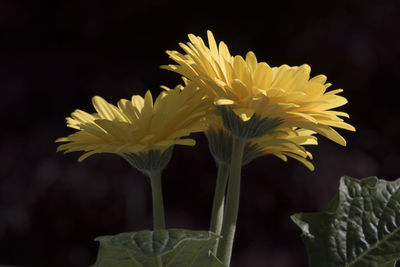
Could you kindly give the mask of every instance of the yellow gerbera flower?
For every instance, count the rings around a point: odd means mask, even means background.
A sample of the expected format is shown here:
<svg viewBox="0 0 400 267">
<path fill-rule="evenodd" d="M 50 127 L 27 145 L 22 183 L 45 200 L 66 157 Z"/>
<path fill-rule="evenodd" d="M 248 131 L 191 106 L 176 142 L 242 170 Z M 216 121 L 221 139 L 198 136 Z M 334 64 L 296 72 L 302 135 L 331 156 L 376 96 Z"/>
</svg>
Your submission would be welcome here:
<svg viewBox="0 0 400 267">
<path fill-rule="evenodd" d="M 131 100 L 121 99 L 116 107 L 98 96 L 93 97 L 92 102 L 97 113 L 90 114 L 81 110 L 75 110 L 67 120 L 67 126 L 79 130 L 66 137 L 59 138 L 55 142 L 69 142 L 59 146 L 57 150 L 66 152 L 81 151 L 86 152 L 77 161 L 81 161 L 96 153 L 115 153 L 123 156 L 130 153 L 136 154 L 151 151 L 158 151 L 163 152 L 175 144 L 193 146 L 195 141 L 189 138 L 183 138 L 193 132 L 205 131 L 206 127 L 202 119 L 206 111 L 210 106 L 203 92 L 191 83 L 184 87 L 180 85 L 173 89 L 166 88 L 157 98 L 154 103 L 151 93 L 147 91 L 144 98 L 139 95 L 134 95 Z"/>
<path fill-rule="evenodd" d="M 270 133 L 260 138 L 252 139 L 251 144 L 255 149 L 259 149 L 263 155 L 272 154 L 276 156 L 285 161 L 287 161 L 287 157 L 293 158 L 303 163 L 306 167 L 312 171 L 314 170 L 314 165 L 307 159 L 312 159 L 312 154 L 306 150 L 303 146 L 306 145 L 317 145 L 318 143 L 313 131 L 301 129 L 281 128 L 277 130 L 271 131 Z"/>
<path fill-rule="evenodd" d="M 346 140 L 331 127 L 336 127 L 354 131 L 354 127 L 344 122 L 340 117 L 349 117 L 347 113 L 331 110 L 347 103 L 346 98 L 338 95 L 343 89 L 327 91 L 331 84 L 326 83 L 326 76 L 320 75 L 310 78 L 311 67 L 307 65 L 291 67 L 287 65 L 271 68 L 266 62 L 258 62 L 254 52 L 248 52 L 245 58 L 231 55 L 225 43 L 221 42 L 217 45 L 212 33 L 208 31 L 208 48 L 204 43 L 202 39 L 192 34 L 188 34 L 190 42 L 186 44 L 179 43 L 186 54 L 182 54 L 176 51 L 167 51 L 167 53 L 178 65 L 161 66 L 164 68 L 179 73 L 194 82 L 206 92 L 213 100 L 216 105 L 230 106 L 233 110 L 243 121 L 247 121 L 255 114 L 261 118 L 277 119 L 281 122 L 279 127 L 297 127 L 312 130 L 342 145 L 346 145 Z"/>
<path fill-rule="evenodd" d="M 312 158 L 312 154 L 303 147 L 305 145 L 318 145 L 317 137 L 314 136 L 315 132 L 309 130 L 284 127 L 278 127 L 262 137 L 252 139 L 252 140 L 246 143 L 243 154 L 243 165 L 247 164 L 257 157 L 264 155 L 272 154 L 285 161 L 287 161 L 287 157 L 294 158 L 302 163 L 311 170 L 314 170 L 314 165 L 308 160 Z M 220 164 L 225 164 L 229 165 L 231 163 L 232 145 L 232 136 L 223 126 L 220 118 L 219 117 L 212 115 L 207 116 L 207 121 L 209 128 L 205 133 L 209 141 L 210 150 L 216 160 Z"/>
</svg>

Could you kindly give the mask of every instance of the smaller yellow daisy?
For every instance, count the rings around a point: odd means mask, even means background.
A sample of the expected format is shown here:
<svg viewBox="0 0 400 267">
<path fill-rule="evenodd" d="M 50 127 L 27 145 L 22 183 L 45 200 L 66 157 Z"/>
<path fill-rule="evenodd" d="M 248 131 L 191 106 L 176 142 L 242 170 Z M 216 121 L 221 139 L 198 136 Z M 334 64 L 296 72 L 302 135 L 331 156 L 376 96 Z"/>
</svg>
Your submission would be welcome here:
<svg viewBox="0 0 400 267">
<path fill-rule="evenodd" d="M 57 150 L 66 152 L 81 151 L 85 152 L 77 161 L 82 161 L 95 153 L 113 153 L 123 156 L 131 154 L 142 154 L 151 151 L 158 151 L 162 153 L 175 144 L 193 146 L 196 142 L 187 136 L 194 132 L 200 132 L 205 130 L 206 126 L 202 120 L 206 111 L 210 106 L 204 94 L 193 83 L 189 83 L 184 86 L 179 85 L 174 89 L 164 88 L 153 104 L 152 94 L 148 90 L 144 98 L 139 95 L 133 95 L 131 100 L 121 99 L 116 107 L 99 96 L 93 97 L 92 102 L 97 113 L 90 114 L 81 110 L 76 110 L 67 119 L 67 126 L 79 130 L 66 137 L 58 138 L 55 142 L 68 142 L 59 146 Z"/>
</svg>

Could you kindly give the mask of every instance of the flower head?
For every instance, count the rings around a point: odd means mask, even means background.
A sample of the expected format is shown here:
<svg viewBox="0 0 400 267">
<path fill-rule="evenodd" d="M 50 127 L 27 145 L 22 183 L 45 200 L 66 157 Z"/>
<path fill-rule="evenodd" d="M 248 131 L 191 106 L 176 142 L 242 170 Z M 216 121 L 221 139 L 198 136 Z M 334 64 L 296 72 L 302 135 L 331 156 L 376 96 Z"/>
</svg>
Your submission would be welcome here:
<svg viewBox="0 0 400 267">
<path fill-rule="evenodd" d="M 188 44 L 179 43 L 186 54 L 182 54 L 176 51 L 167 51 L 168 55 L 178 64 L 165 66 L 163 68 L 179 73 L 194 82 L 206 92 L 213 100 L 215 105 L 228 105 L 243 121 L 247 121 L 255 114 L 261 118 L 277 119 L 281 122 L 280 127 L 294 127 L 308 129 L 318 133 L 342 145 L 346 144 L 345 139 L 331 127 L 336 127 L 354 131 L 354 127 L 344 122 L 341 117 L 349 117 L 347 113 L 331 110 L 347 103 L 346 98 L 338 95 L 343 89 L 326 91 L 332 85 L 326 82 L 327 77 L 321 74 L 310 79 L 311 68 L 307 65 L 291 67 L 287 65 L 271 68 L 266 62 L 259 62 L 253 52 L 248 52 L 245 58 L 231 55 L 226 45 L 222 42 L 217 45 L 212 33 L 208 30 L 208 48 L 201 38 L 190 34 Z"/>
<path fill-rule="evenodd" d="M 202 119 L 209 106 L 203 93 L 193 83 L 189 83 L 185 86 L 178 86 L 174 89 L 167 89 L 159 94 L 154 103 L 151 93 L 147 91 L 144 98 L 138 95 L 132 96 L 131 100 L 121 99 L 116 107 L 98 96 L 93 97 L 92 102 L 97 113 L 90 114 L 81 110 L 75 110 L 67 120 L 67 126 L 79 130 L 66 137 L 59 138 L 55 142 L 68 142 L 59 146 L 57 150 L 66 152 L 81 151 L 86 152 L 78 159 L 81 161 L 96 153 L 113 153 L 121 155 L 146 153 L 153 150 L 163 152 L 175 144 L 193 146 L 196 142 L 192 139 L 186 138 L 190 133 L 204 131 L 206 127 Z"/>
<path fill-rule="evenodd" d="M 267 135 L 263 136 L 263 137 L 252 140 L 251 144 L 255 149 L 259 150 L 262 155 L 272 154 L 276 156 L 284 161 L 287 161 L 287 157 L 290 157 L 299 161 L 312 171 L 314 170 L 314 165 L 308 160 L 312 159 L 312 154 L 306 150 L 303 146 L 306 145 L 317 145 L 318 143 L 317 138 L 313 134 L 315 133 L 312 131 L 303 129 L 283 128 L 278 129 L 280 130 L 273 131 Z"/>
<path fill-rule="evenodd" d="M 302 163 L 311 170 L 314 170 L 314 165 L 308 160 L 312 159 L 312 154 L 303 147 L 305 145 L 318 145 L 317 137 L 314 136 L 314 132 L 309 130 L 291 128 L 287 127 L 281 127 L 271 131 L 267 134 L 259 138 L 255 138 L 246 143 L 243 156 L 243 166 L 249 163 L 254 159 L 264 155 L 272 154 L 285 161 L 287 161 L 287 157 L 294 158 Z M 232 147 L 232 135 L 223 127 L 221 118 L 211 115 L 206 117 L 209 128 L 205 133 L 209 141 L 210 150 L 217 162 L 229 165 L 231 161 Z"/>
</svg>

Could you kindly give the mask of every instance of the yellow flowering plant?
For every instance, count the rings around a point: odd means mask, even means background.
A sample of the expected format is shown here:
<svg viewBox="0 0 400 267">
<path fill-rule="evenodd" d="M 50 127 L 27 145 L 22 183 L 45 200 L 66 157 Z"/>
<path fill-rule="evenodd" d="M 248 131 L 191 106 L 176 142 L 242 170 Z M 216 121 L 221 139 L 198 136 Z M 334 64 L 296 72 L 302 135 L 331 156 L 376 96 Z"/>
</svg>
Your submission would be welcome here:
<svg viewBox="0 0 400 267">
<path fill-rule="evenodd" d="M 245 57 L 231 55 L 226 44 L 221 42 L 217 45 L 212 33 L 208 31 L 208 47 L 200 37 L 189 34 L 189 43 L 180 45 L 184 52 L 166 51 L 175 64 L 165 65 L 161 67 L 183 75 L 184 84 L 171 89 L 165 87 L 154 101 L 151 92 L 147 91 L 144 97 L 135 94 L 130 100 L 121 99 L 116 106 L 97 96 L 92 98 L 95 114 L 76 109 L 67 120 L 67 126 L 77 131 L 55 141 L 64 143 L 57 150 L 67 153 L 77 151 L 85 152 L 77 161 L 82 161 L 93 154 L 110 153 L 123 157 L 127 162 L 150 178 L 152 190 L 154 231 L 147 230 L 96 238 L 101 243 L 95 267 L 125 266 L 140 267 L 144 266 L 169 267 L 205 266 L 221 267 L 230 265 L 239 208 L 241 177 L 241 168 L 257 157 L 270 154 L 287 161 L 288 157 L 297 160 L 313 172 L 312 155 L 304 146 L 318 144 L 317 133 L 345 147 L 346 141 L 333 127 L 354 131 L 354 127 L 343 120 L 349 115 L 335 109 L 347 103 L 347 99 L 339 95 L 343 89 L 328 90 L 331 85 L 324 74 L 310 77 L 311 68 L 307 65 L 270 67 L 266 62 L 259 62 L 253 52 L 248 52 Z M 359 218 L 357 214 L 350 214 L 347 206 L 368 201 L 383 208 L 382 199 L 400 188 L 400 182 L 390 184 L 370 178 L 360 182 L 344 177 L 341 181 L 341 187 L 338 196 L 322 215 L 312 214 L 296 214 L 291 218 L 303 231 L 303 237 L 308 249 L 311 266 L 376 266 L 384 258 L 380 253 L 400 240 L 400 235 L 395 235 L 400 226 L 382 233 L 384 239 L 372 242 L 373 238 L 369 237 L 368 241 L 351 244 L 358 250 L 345 259 L 337 252 L 348 248 L 342 248 L 345 219 L 349 216 L 363 222 L 372 218 L 385 216 L 385 209 L 376 208 L 371 216 Z M 209 142 L 209 148 L 218 168 L 210 225 L 208 231 L 194 231 L 183 229 L 166 229 L 161 181 L 161 174 L 172 156 L 174 145 L 195 146 L 195 141 L 189 135 L 195 132 L 204 132 Z M 365 265 L 364 255 L 373 259 L 373 265 Z M 359 229 L 352 228 L 350 234 L 361 233 Z M 400 194 L 392 198 L 400 204 Z M 400 256 L 400 251 L 395 250 L 397 254 L 387 254 Z M 357 211 L 365 208 L 357 206 Z M 379 248 L 379 253 L 372 248 Z"/>
<path fill-rule="evenodd" d="M 92 102 L 94 107 L 97 112 L 92 114 L 79 110 L 74 111 L 66 120 L 68 126 L 78 131 L 66 137 L 59 138 L 55 142 L 68 142 L 58 147 L 58 151 L 70 152 L 81 151 L 85 152 L 77 161 L 82 161 L 95 153 L 111 153 L 119 155 L 126 159 L 131 165 L 149 176 L 151 181 L 153 196 L 154 229 L 165 229 L 165 224 L 161 185 L 161 173 L 171 158 L 173 145 L 186 145 L 193 146 L 196 142 L 190 138 L 184 138 L 191 133 L 205 130 L 205 124 L 201 120 L 209 106 L 201 91 L 190 83 L 184 87 L 180 85 L 171 90 L 167 88 L 153 101 L 151 92 L 147 91 L 144 98 L 138 95 L 132 96 L 131 100 L 121 99 L 116 107 L 98 96 L 93 97 Z"/>
<path fill-rule="evenodd" d="M 285 160 L 289 156 L 301 161 L 312 168 L 305 158 L 312 155 L 302 149 L 301 144 L 315 143 L 317 139 L 311 138 L 314 133 L 318 133 L 342 145 L 346 145 L 345 139 L 331 127 L 336 127 L 354 131 L 354 127 L 344 122 L 340 117 L 348 117 L 348 113 L 332 110 L 347 103 L 346 99 L 338 95 L 343 89 L 327 91 L 331 84 L 326 82 L 326 76 L 320 75 L 310 78 L 311 68 L 307 65 L 292 67 L 285 65 L 271 68 L 266 62 L 259 62 L 253 52 L 248 52 L 245 58 L 231 55 L 227 46 L 223 41 L 217 44 L 212 33 L 208 30 L 208 47 L 201 38 L 189 33 L 189 43 L 180 45 L 186 54 L 175 51 L 166 51 L 171 59 L 175 61 L 177 65 L 170 64 L 162 67 L 180 74 L 184 76 L 201 88 L 213 102 L 215 107 L 219 110 L 223 126 L 232 136 L 232 157 L 230 167 L 230 176 L 227 190 L 226 207 L 218 209 L 226 211 L 224 215 L 212 216 L 218 221 L 223 221 L 221 232 L 222 238 L 217 250 L 217 255 L 225 264 L 229 266 L 235 232 L 239 201 L 243 152 L 247 142 L 255 142 L 264 147 L 264 152 L 276 150 L 274 154 Z M 289 142 L 290 134 L 283 143 L 276 133 L 286 130 L 296 137 L 295 141 Z M 278 145 L 285 143 L 286 147 Z"/>
</svg>

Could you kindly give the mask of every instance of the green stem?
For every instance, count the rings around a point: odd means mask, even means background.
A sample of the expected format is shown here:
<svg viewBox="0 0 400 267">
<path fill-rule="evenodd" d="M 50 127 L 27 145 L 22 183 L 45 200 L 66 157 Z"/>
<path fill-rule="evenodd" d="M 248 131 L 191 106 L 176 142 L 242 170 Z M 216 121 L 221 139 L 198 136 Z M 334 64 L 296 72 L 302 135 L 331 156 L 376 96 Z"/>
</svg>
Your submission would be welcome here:
<svg viewBox="0 0 400 267">
<path fill-rule="evenodd" d="M 224 203 L 226 187 L 229 171 L 229 165 L 222 163 L 218 167 L 218 173 L 213 203 L 211 218 L 210 227 L 210 231 L 211 231 L 219 235 L 220 234 L 223 220 L 223 215 Z M 215 254 L 217 252 L 218 240 L 212 250 Z"/>
<path fill-rule="evenodd" d="M 162 262 L 162 258 L 161 257 L 157 257 L 156 260 L 157 267 L 163 267 Z"/>
<path fill-rule="evenodd" d="M 163 201 L 162 189 L 161 176 L 161 171 L 152 171 L 148 173 L 151 181 L 153 208 L 153 222 L 154 230 L 158 230 L 165 229 L 165 219 Z"/>
<path fill-rule="evenodd" d="M 224 216 L 221 234 L 222 234 L 222 238 L 220 241 L 217 253 L 217 257 L 227 266 L 230 265 L 232 250 L 238 214 L 239 204 L 240 190 L 241 176 L 241 172 L 243 153 L 245 144 L 245 140 L 233 136 L 232 158 L 227 192 L 227 196 L 225 205 Z"/>
<path fill-rule="evenodd" d="M 153 171 L 149 172 L 149 176 L 151 181 L 152 194 L 153 214 L 153 226 L 154 230 L 162 230 L 166 228 L 165 223 L 164 207 L 163 202 L 162 187 L 161 176 L 161 172 L 160 170 L 158 171 Z M 162 258 L 157 256 L 156 261 L 157 267 L 162 267 Z"/>
</svg>

